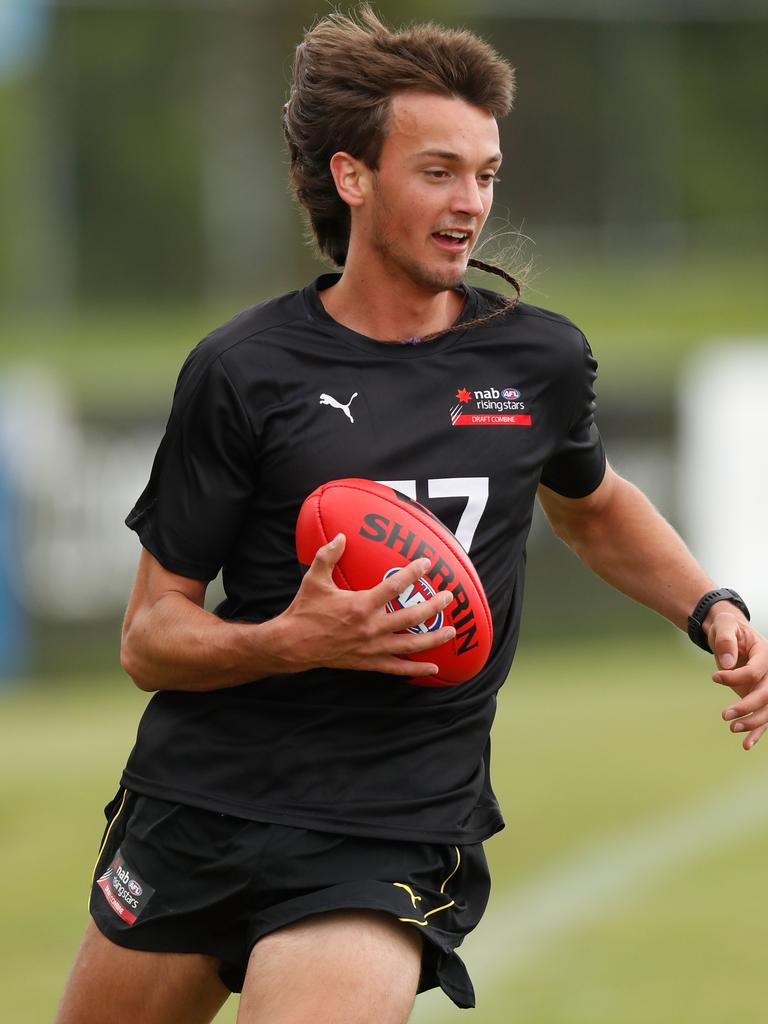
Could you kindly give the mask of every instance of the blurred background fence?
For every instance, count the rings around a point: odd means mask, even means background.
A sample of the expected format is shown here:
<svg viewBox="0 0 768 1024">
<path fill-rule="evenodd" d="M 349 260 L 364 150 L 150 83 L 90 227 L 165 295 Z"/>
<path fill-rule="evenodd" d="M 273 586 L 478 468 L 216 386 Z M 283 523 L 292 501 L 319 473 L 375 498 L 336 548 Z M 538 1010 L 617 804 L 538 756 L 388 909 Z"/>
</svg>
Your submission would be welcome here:
<svg viewBox="0 0 768 1024">
<path fill-rule="evenodd" d="M 136 543 L 120 523 L 142 487 L 166 415 L 176 369 L 197 339 L 239 307 L 302 284 L 319 269 L 287 189 L 280 123 L 293 46 L 323 5 L 240 0 L 4 0 L 0 8 L 0 389 L 3 644 L 0 671 L 37 673 L 55 666 L 102 666 L 115 658 L 117 627 L 136 558 Z M 613 461 L 679 523 L 686 484 L 678 457 L 678 396 L 685 367 L 698 360 L 700 347 L 717 336 L 763 338 L 768 330 L 766 227 L 768 7 L 752 0 L 517 0 L 481 0 L 471 6 L 448 2 L 382 3 L 379 10 L 393 22 L 433 17 L 448 25 L 466 24 L 485 35 L 519 68 L 517 110 L 501 125 L 505 163 L 484 251 L 515 268 L 530 263 L 528 300 L 569 313 L 586 330 L 602 363 L 601 424 Z M 538 526 L 532 536 L 527 630 L 546 630 L 554 614 L 562 630 L 601 629 L 606 615 L 614 628 L 652 628 L 655 623 L 593 583 Z M 572 601 L 586 587 L 590 601 Z"/>
</svg>

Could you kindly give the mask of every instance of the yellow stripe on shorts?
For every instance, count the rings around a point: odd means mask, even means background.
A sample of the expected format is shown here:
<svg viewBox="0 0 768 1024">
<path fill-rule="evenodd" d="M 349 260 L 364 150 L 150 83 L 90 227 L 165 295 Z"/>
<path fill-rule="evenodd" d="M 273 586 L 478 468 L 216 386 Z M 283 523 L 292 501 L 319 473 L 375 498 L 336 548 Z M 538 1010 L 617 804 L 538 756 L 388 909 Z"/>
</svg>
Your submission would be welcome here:
<svg viewBox="0 0 768 1024">
<path fill-rule="evenodd" d="M 104 850 L 114 825 L 118 819 L 123 809 L 128 791 L 124 790 L 121 802 L 116 812 L 110 822 L 101 845 L 93 868 L 91 882 L 89 890 L 87 908 L 89 911 L 90 899 L 90 895 L 99 861 Z"/>
</svg>

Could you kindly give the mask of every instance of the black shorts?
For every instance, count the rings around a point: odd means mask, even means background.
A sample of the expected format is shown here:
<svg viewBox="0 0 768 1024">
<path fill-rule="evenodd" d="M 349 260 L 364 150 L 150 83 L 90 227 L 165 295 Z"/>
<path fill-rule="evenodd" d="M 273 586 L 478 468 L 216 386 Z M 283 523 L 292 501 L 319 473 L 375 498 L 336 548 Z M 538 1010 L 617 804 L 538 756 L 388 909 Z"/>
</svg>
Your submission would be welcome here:
<svg viewBox="0 0 768 1024">
<path fill-rule="evenodd" d="M 367 909 L 387 912 L 417 928 L 424 939 L 419 992 L 439 986 L 460 1007 L 474 1007 L 473 983 L 455 950 L 480 919 L 488 900 L 490 880 L 482 844 L 461 846 L 348 836 L 242 819 L 121 790 L 105 810 L 108 822 L 94 873 L 89 909 L 100 931 L 115 944 L 134 949 L 208 954 L 221 960 L 220 977 L 232 991 L 241 991 L 253 944 L 269 932 L 311 915 L 339 909 Z"/>
</svg>

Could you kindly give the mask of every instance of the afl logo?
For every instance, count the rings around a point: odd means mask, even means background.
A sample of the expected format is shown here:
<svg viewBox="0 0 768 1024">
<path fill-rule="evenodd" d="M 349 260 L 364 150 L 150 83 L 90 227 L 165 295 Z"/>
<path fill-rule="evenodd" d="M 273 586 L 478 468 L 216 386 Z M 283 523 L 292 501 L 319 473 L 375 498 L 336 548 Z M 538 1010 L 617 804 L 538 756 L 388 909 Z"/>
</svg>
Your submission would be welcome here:
<svg viewBox="0 0 768 1024">
<path fill-rule="evenodd" d="M 143 891 L 141 886 L 136 880 L 132 879 L 128 882 L 128 888 L 131 893 L 135 896 L 141 896 Z"/>
<path fill-rule="evenodd" d="M 504 388 L 501 392 L 502 398 L 509 400 L 516 400 L 521 397 L 521 393 L 518 389 L 514 388 Z"/>
<path fill-rule="evenodd" d="M 423 603 L 436 595 L 436 591 L 426 579 L 421 577 L 402 592 L 393 600 L 387 603 L 386 608 L 390 612 L 412 607 L 417 604 Z M 444 619 L 442 610 L 430 620 L 408 628 L 408 632 L 418 634 L 436 631 L 442 627 Z M 392 568 L 385 573 L 383 579 L 387 579 L 400 569 Z"/>
</svg>

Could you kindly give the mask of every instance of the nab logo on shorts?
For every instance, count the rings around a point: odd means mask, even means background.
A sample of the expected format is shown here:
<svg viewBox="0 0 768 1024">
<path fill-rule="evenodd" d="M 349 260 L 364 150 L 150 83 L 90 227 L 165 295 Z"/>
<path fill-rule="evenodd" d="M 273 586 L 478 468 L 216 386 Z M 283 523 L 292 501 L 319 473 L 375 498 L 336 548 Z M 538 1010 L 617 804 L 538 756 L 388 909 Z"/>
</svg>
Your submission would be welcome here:
<svg viewBox="0 0 768 1024">
<path fill-rule="evenodd" d="M 134 924 L 155 890 L 140 879 L 136 872 L 127 865 L 119 848 L 110 866 L 95 882 L 103 894 L 108 905 L 113 912 L 130 926 Z"/>
<path fill-rule="evenodd" d="M 427 579 L 421 577 L 415 583 L 410 585 L 393 600 L 387 603 L 386 608 L 390 612 L 412 607 L 428 600 L 435 596 L 436 592 Z M 418 634 L 436 631 L 443 626 L 444 617 L 442 609 L 433 619 L 408 628 L 408 631 L 414 634 Z M 400 569 L 392 568 L 385 573 L 383 579 L 387 579 Z"/>
</svg>

